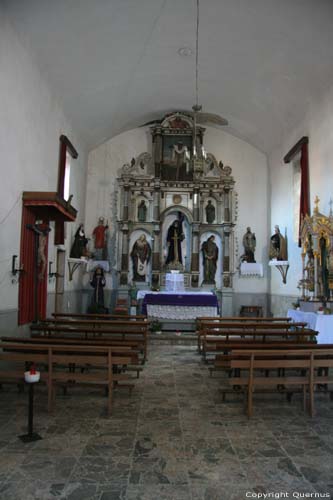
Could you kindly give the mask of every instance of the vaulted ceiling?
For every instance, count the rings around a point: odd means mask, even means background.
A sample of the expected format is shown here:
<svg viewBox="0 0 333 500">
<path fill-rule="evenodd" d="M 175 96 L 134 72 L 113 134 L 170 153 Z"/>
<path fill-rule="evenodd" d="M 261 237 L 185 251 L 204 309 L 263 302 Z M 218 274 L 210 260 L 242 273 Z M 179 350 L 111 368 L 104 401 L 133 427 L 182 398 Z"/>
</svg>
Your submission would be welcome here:
<svg viewBox="0 0 333 500">
<path fill-rule="evenodd" d="M 196 0 L 3 0 L 7 14 L 23 41 L 30 49 L 74 126 L 80 131 L 90 147 L 94 147 L 120 132 L 154 119 L 169 111 L 191 109 L 195 99 Z M 263 151 L 268 152 L 279 143 L 283 135 L 301 120 L 308 105 L 333 84 L 333 2 L 329 0 L 200 0 L 199 51 L 199 100 L 205 111 L 220 114 L 228 120 L 229 126 L 224 129 L 246 140 Z M 179 53 L 180 48 L 185 48 L 186 56 Z"/>
</svg>

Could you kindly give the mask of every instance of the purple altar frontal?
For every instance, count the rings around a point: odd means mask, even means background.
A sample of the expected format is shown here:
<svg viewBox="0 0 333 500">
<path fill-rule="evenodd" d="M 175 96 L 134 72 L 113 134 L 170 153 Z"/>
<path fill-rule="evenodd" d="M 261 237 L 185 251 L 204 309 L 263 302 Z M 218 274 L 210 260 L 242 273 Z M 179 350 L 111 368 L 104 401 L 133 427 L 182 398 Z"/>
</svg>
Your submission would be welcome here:
<svg viewBox="0 0 333 500">
<path fill-rule="evenodd" d="M 163 315 L 164 307 L 167 310 L 170 306 L 175 308 L 174 313 L 175 313 L 174 317 L 179 317 L 179 319 L 186 319 L 181 317 L 176 313 L 182 310 L 190 311 L 190 316 L 194 318 L 200 315 L 197 310 L 199 308 L 209 308 L 211 313 L 215 310 L 217 316 L 219 309 L 217 297 L 214 293 L 201 293 L 203 292 L 195 293 L 162 293 L 164 292 L 154 293 L 145 293 L 142 304 L 142 313 L 145 314 L 152 315 L 150 313 L 154 310 L 151 306 L 156 306 L 156 311 L 159 311 L 158 316 L 162 317 L 170 317 L 170 309 L 167 316 Z"/>
</svg>

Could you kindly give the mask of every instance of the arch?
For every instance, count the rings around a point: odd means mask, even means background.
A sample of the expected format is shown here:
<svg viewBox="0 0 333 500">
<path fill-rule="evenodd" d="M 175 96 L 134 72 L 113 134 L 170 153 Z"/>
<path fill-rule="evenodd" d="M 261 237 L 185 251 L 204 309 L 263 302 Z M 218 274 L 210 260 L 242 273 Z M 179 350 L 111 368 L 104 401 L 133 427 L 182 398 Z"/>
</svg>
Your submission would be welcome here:
<svg viewBox="0 0 333 500">
<path fill-rule="evenodd" d="M 161 212 L 160 217 L 161 221 L 165 221 L 166 216 L 173 212 L 180 212 L 184 214 L 190 224 L 193 224 L 193 215 L 189 209 L 185 207 L 178 205 L 173 205 L 166 208 L 166 209 Z"/>
</svg>

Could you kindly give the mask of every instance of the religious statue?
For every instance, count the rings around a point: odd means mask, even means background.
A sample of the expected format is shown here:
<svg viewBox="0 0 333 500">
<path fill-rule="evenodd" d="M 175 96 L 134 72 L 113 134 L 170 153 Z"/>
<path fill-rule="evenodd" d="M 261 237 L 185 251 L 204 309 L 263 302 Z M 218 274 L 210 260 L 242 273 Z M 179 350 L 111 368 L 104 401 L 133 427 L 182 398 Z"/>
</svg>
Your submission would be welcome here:
<svg viewBox="0 0 333 500">
<path fill-rule="evenodd" d="M 80 224 L 74 236 L 74 240 L 70 253 L 70 258 L 80 258 L 83 256 L 87 256 L 87 251 L 86 246 L 88 242 L 88 240 L 85 235 L 84 226 L 83 224 Z"/>
<path fill-rule="evenodd" d="M 202 245 L 203 262 L 204 272 L 204 277 L 203 284 L 215 284 L 215 276 L 217 268 L 218 252 L 218 248 L 215 242 L 215 236 L 211 235 Z"/>
<path fill-rule="evenodd" d="M 94 227 L 93 234 L 95 250 L 94 256 L 95 260 L 107 260 L 107 245 L 108 229 L 108 225 L 104 225 L 104 218 L 100 217 L 98 221 L 98 226 Z"/>
<path fill-rule="evenodd" d="M 146 220 L 147 212 L 147 208 L 146 204 L 144 200 L 141 200 L 140 204 L 138 206 L 137 214 L 139 223 L 140 222 L 145 222 Z"/>
<path fill-rule="evenodd" d="M 180 177 L 184 177 L 184 173 L 182 172 L 184 165 L 186 168 L 186 172 L 188 171 L 189 167 L 190 155 L 187 146 L 185 145 L 180 141 L 178 143 L 173 146 L 172 153 L 172 160 L 174 164 L 176 167 L 176 180 L 181 180 Z M 181 171 L 183 175 L 179 175 L 181 174 Z"/>
<path fill-rule="evenodd" d="M 313 252 L 311 248 L 309 248 L 307 252 L 307 261 L 304 270 L 306 273 L 306 280 L 307 282 L 306 287 L 308 291 L 313 292 L 314 290 L 315 275 L 314 270 L 315 265 L 314 264 L 314 256 Z"/>
<path fill-rule="evenodd" d="M 256 246 L 256 239 L 255 234 L 251 232 L 251 228 L 247 226 L 247 230 L 243 237 L 244 254 L 243 259 L 246 262 L 250 263 L 254 263 L 256 262 L 254 256 L 254 254 Z"/>
<path fill-rule="evenodd" d="M 182 221 L 178 220 L 175 220 L 168 229 L 167 236 L 168 254 L 166 260 L 166 265 L 169 265 L 169 267 L 176 264 L 179 267 L 182 263 L 182 254 L 181 243 L 185 238 L 182 228 Z"/>
<path fill-rule="evenodd" d="M 103 313 L 108 312 L 104 305 L 104 288 L 106 284 L 106 280 L 105 280 L 103 268 L 97 266 L 94 271 L 92 279 L 90 281 L 90 285 L 94 288 L 94 292 L 92 298 L 90 307 L 88 308 L 88 312 L 94 312 Z"/>
<path fill-rule="evenodd" d="M 133 246 L 131 253 L 131 255 L 133 266 L 133 281 L 145 281 L 147 273 L 147 268 L 151 255 L 151 248 L 146 238 L 145 234 L 142 234 L 136 241 Z"/>
<path fill-rule="evenodd" d="M 285 261 L 288 259 L 287 254 L 287 247 L 285 238 L 284 238 L 280 232 L 279 226 L 277 224 L 275 227 L 275 233 L 271 236 L 270 241 L 270 245 L 269 258 L 275 260 Z"/>
<path fill-rule="evenodd" d="M 215 219 L 215 208 L 211 200 L 208 200 L 208 203 L 205 208 L 206 213 L 206 217 L 207 223 L 213 223 Z"/>
<path fill-rule="evenodd" d="M 39 274 L 38 276 L 39 280 L 43 280 L 45 276 L 46 265 L 47 263 L 46 257 L 48 238 L 48 231 L 41 231 L 41 234 L 39 234 L 38 239 L 38 258 Z"/>
<path fill-rule="evenodd" d="M 329 256 L 328 247 L 326 239 L 322 236 L 319 241 L 320 255 L 320 262 L 318 271 L 320 287 L 321 288 L 320 292 L 320 296 L 324 299 L 328 300 L 330 296 L 329 283 L 329 272 L 328 268 L 329 260 L 328 256 Z"/>
</svg>

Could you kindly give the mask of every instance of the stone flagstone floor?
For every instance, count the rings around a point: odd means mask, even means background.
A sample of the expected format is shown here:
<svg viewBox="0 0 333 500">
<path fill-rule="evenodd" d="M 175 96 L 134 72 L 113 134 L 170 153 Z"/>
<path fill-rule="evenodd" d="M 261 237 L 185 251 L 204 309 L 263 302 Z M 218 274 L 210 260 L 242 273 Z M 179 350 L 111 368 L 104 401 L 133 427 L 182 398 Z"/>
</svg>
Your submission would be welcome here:
<svg viewBox="0 0 333 500">
<path fill-rule="evenodd" d="M 72 389 L 67 396 L 57 395 L 55 412 L 51 416 L 46 413 L 46 390 L 38 387 L 35 420 L 35 429 L 44 439 L 32 444 L 23 444 L 16 436 L 26 432 L 27 394 L 18 394 L 15 389 L 6 387 L 0 393 L 0 500 L 66 499 L 75 500 L 170 500 L 242 500 L 248 498 L 258 498 L 259 493 L 285 493 L 280 498 L 294 498 L 293 493 L 298 493 L 298 498 L 333 498 L 333 405 L 328 396 L 319 394 L 316 399 L 317 415 L 312 419 L 302 412 L 300 399 L 296 398 L 289 405 L 281 394 L 257 397 L 254 405 L 255 415 L 250 421 L 244 415 L 240 395 L 229 397 L 226 403 L 222 403 L 219 388 L 222 374 L 209 378 L 207 366 L 201 363 L 194 347 L 177 345 L 151 345 L 149 359 L 131 396 L 123 389 L 115 393 L 113 417 L 106 418 L 106 399 L 99 389 Z"/>
</svg>

